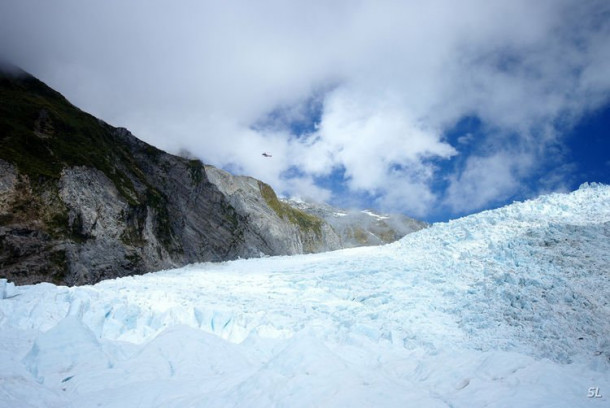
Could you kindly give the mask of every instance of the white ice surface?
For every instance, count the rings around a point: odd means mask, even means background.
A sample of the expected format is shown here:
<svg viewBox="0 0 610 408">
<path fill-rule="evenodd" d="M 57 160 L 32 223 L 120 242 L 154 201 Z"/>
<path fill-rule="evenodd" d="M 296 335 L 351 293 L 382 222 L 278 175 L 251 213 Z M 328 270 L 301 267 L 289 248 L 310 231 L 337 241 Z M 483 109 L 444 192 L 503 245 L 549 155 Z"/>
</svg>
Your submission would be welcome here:
<svg viewBox="0 0 610 408">
<path fill-rule="evenodd" d="M 592 185 L 568 195 L 553 195 L 429 227 L 388 246 L 359 248 L 315 255 L 265 258 L 193 265 L 180 269 L 102 282 L 97 285 L 71 288 L 45 284 L 17 287 L 0 279 L 0 406 L 5 407 L 436 407 L 610 407 L 610 186 Z"/>
</svg>

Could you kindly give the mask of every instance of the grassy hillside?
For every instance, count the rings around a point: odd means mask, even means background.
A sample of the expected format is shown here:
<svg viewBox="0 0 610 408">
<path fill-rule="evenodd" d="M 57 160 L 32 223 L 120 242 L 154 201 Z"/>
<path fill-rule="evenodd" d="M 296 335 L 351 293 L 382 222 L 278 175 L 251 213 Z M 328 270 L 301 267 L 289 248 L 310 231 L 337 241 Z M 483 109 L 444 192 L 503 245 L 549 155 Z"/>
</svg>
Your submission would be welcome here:
<svg viewBox="0 0 610 408">
<path fill-rule="evenodd" d="M 294 208 L 287 204 L 280 201 L 272 188 L 268 185 L 259 181 L 259 188 L 263 197 L 268 205 L 275 211 L 278 216 L 298 226 L 305 231 L 313 231 L 319 238 L 321 235 L 321 230 L 323 221 L 319 218 Z"/>
<path fill-rule="evenodd" d="M 131 153 L 125 150 L 125 146 L 113 132 L 113 128 L 72 105 L 61 95 L 30 75 L 0 72 L 0 158 L 16 165 L 20 173 L 29 177 L 32 183 L 40 183 L 48 179 L 59 179 L 62 169 L 68 166 L 87 166 L 97 168 L 113 181 L 120 193 L 132 204 L 138 204 L 133 185 L 125 171 L 129 171 L 146 183 L 134 163 Z M 124 171 L 117 167 L 117 163 L 128 166 Z"/>
</svg>

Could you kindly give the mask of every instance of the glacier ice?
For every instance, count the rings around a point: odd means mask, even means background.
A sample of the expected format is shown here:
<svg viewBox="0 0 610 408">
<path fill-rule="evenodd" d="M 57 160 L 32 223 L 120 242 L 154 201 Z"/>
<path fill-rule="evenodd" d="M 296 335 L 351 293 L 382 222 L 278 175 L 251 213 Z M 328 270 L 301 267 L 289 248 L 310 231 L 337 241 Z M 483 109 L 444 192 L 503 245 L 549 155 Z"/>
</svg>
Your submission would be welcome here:
<svg viewBox="0 0 610 408">
<path fill-rule="evenodd" d="M 571 193 L 551 195 L 435 225 L 387 246 L 350 249 L 330 253 L 190 265 L 184 268 L 100 282 L 96 285 L 70 288 L 44 284 L 17 287 L 0 279 L 0 406 L 292 406 L 420 406 L 424 407 L 531 406 L 583 406 L 592 403 L 607 404 L 610 384 L 610 187 L 591 183 Z M 587 399 L 589 387 L 599 388 L 601 399 Z"/>
</svg>

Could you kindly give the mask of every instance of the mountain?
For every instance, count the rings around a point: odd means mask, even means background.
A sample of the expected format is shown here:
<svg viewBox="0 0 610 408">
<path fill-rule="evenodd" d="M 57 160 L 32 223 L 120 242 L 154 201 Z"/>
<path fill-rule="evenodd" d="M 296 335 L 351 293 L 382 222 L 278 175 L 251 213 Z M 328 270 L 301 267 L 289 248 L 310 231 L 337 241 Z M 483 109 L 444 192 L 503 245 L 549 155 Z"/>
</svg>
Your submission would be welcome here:
<svg viewBox="0 0 610 408">
<path fill-rule="evenodd" d="M 192 265 L 183 268 L 101 282 L 93 286 L 69 288 L 47 284 L 16 286 L 0 278 L 0 406 L 107 407 L 271 407 L 573 407 L 608 406 L 610 383 L 610 185 L 585 185 L 571 194 L 555 194 L 439 224 L 435 224 L 388 245 L 347 249 L 317 254 L 252 259 Z"/>
<path fill-rule="evenodd" d="M 279 201 L 270 186 L 251 178 L 234 176 L 193 159 L 187 159 L 166 153 L 138 139 L 125 129 L 112 127 L 75 107 L 60 94 L 25 72 L 3 65 L 0 69 L 0 268 L 3 277 L 21 284 L 45 281 L 70 285 L 94 283 L 104 279 L 136 274 L 198 262 L 275 255 L 317 252 L 341 248 L 340 238 L 326 222 Z"/>
<path fill-rule="evenodd" d="M 327 222 L 340 237 L 343 248 L 385 244 L 393 242 L 411 233 L 427 227 L 427 223 L 414 219 L 402 214 L 379 214 L 372 210 L 345 210 L 336 208 L 324 203 L 312 203 L 297 199 L 282 199 L 283 202 L 308 214 L 318 217 Z"/>
<path fill-rule="evenodd" d="M 343 248 L 343 244 L 333 228 L 321 218 L 307 213 L 279 200 L 273 189 L 268 185 L 259 180 L 246 176 L 236 176 L 212 166 L 205 165 L 205 170 L 210 181 L 222 192 L 238 214 L 246 218 L 253 228 L 258 232 L 256 236 L 261 239 L 263 243 L 255 243 L 266 250 L 265 254 L 284 254 L 288 255 L 319 252 Z"/>
</svg>

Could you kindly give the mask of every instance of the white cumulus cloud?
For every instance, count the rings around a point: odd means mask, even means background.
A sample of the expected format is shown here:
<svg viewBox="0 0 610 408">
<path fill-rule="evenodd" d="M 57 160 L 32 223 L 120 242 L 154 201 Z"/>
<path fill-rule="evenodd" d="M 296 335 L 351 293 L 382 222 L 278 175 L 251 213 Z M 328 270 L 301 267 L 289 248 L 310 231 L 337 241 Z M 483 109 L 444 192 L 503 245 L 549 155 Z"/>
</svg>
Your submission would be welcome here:
<svg viewBox="0 0 610 408">
<path fill-rule="evenodd" d="M 610 88 L 610 3 L 603 0 L 518 0 L 340 1 L 170 1 L 150 0 L 87 2 L 72 0 L 4 0 L 0 6 L 0 55 L 23 67 L 66 95 L 73 103 L 115 125 L 128 127 L 137 137 L 174 153 L 186 149 L 206 162 L 263 179 L 282 193 L 329 199 L 342 195 L 365 195 L 384 208 L 426 217 L 443 206 L 456 214 L 480 208 L 518 193 L 524 179 L 533 176 L 546 161 L 548 150 L 561 143 L 561 134 L 583 116 L 608 102 Z M 465 135 L 452 142 L 445 135 L 464 116 L 478 117 L 486 131 L 483 139 Z M 340 192 L 318 182 L 325 177 L 344 185 Z M 309 123 L 301 132 L 293 126 L 295 122 Z M 265 150 L 273 154 L 271 159 L 260 157 Z M 308 109 L 313 100 L 318 108 Z"/>
</svg>

